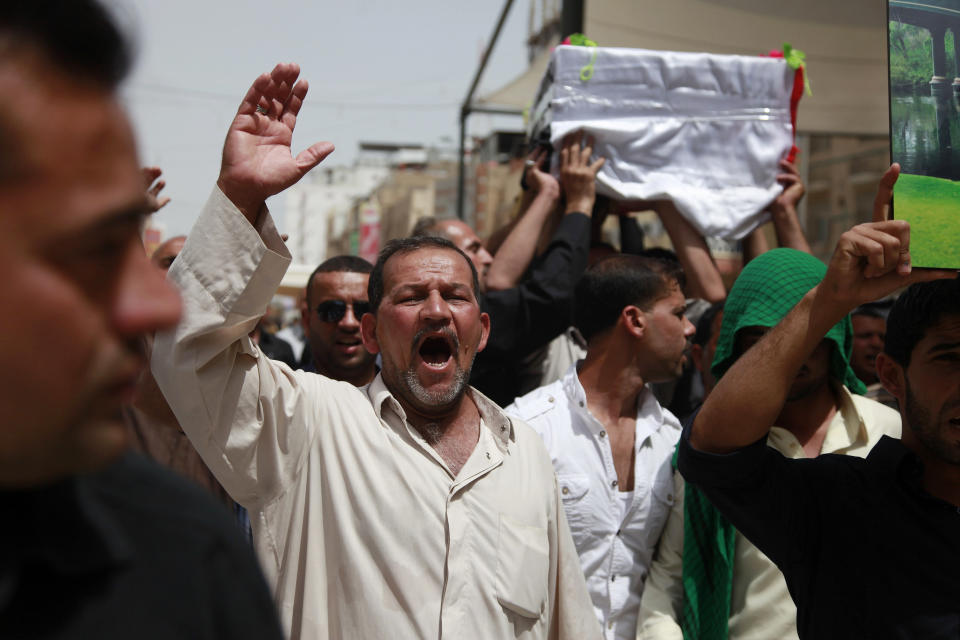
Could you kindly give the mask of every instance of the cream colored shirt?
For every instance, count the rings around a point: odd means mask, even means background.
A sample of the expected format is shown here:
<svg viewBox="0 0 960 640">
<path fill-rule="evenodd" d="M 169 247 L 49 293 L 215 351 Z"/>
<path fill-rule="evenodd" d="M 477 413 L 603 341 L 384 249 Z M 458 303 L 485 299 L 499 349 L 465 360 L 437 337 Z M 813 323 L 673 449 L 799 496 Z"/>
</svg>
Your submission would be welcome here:
<svg viewBox="0 0 960 640">
<path fill-rule="evenodd" d="M 728 640 L 786 640 L 798 638 L 796 627 L 796 610 L 782 574 L 769 558 L 737 531 L 735 538 L 734 567 Z M 682 640 L 683 636 L 678 622 L 683 608 L 682 574 L 684 481 L 680 473 L 674 473 L 674 500 L 641 600 L 637 638 L 643 640 Z M 900 415 L 890 408 L 849 392 L 845 387 L 839 387 L 840 407 L 829 426 L 821 451 L 865 457 L 882 435 L 900 437 Z M 801 445 L 794 435 L 785 429 L 772 427 L 767 443 L 788 458 L 804 458 L 805 454 Z"/>
<path fill-rule="evenodd" d="M 276 600 L 283 626 L 292 638 L 326 639 L 427 638 L 596 638 L 600 635 L 562 508 L 551 461 L 537 435 L 525 423 L 510 419 L 477 391 L 469 391 L 482 417 L 479 440 L 472 454 L 456 477 L 407 420 L 403 410 L 379 377 L 363 389 L 268 360 L 247 337 L 282 278 L 290 257 L 266 211 L 253 228 L 219 190 L 215 190 L 169 274 L 184 295 L 185 318 L 177 330 L 158 336 L 152 355 L 153 372 L 185 431 L 229 494 L 250 511 L 256 549 Z"/>
</svg>

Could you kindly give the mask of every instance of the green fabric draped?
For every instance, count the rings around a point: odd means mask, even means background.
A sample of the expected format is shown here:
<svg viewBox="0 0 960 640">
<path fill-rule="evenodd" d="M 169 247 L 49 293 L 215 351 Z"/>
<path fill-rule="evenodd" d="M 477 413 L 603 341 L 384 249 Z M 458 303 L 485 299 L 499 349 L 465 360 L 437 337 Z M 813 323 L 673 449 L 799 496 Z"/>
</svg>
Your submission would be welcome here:
<svg viewBox="0 0 960 640">
<path fill-rule="evenodd" d="M 686 483 L 684 497 L 683 591 L 684 599 L 681 623 L 684 640 L 727 640 L 730 613 L 735 545 L 735 529 L 713 506 L 702 492 Z M 764 253 L 748 263 L 736 281 L 727 298 L 712 370 L 718 381 L 735 361 L 735 337 L 739 330 L 748 327 L 773 327 L 823 278 L 827 267 L 811 255 L 792 249 L 781 248 Z M 831 376 L 855 393 L 864 394 L 865 387 L 852 371 L 849 360 L 852 343 L 852 326 L 848 316 L 827 332 L 826 339 L 833 343 L 831 358 Z"/>
</svg>

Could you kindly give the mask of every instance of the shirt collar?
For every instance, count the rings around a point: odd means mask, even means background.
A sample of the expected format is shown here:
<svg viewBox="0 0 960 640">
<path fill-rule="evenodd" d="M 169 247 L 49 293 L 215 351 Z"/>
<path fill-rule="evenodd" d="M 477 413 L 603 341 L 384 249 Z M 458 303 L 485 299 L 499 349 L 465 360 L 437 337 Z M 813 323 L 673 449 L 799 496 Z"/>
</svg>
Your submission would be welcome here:
<svg viewBox="0 0 960 640">
<path fill-rule="evenodd" d="M 468 387 L 467 391 L 477 408 L 484 423 L 494 436 L 494 441 L 505 451 L 511 441 L 515 441 L 515 430 L 512 420 L 492 401 L 472 387 Z M 387 387 L 380 372 L 367 387 L 365 391 L 381 424 L 385 422 L 383 414 L 384 407 L 390 407 L 406 424 L 407 420 L 405 412 L 400 404 Z"/>
<path fill-rule="evenodd" d="M 659 431 L 665 420 L 663 409 L 649 386 L 644 386 L 637 398 L 637 422 L 652 425 L 651 432 Z M 577 374 L 578 362 L 569 368 L 562 381 L 562 387 L 570 402 L 572 411 L 592 416 L 587 407 L 587 397 Z M 604 428 L 595 418 L 586 422 L 590 425 L 593 430 L 598 431 Z"/>
<path fill-rule="evenodd" d="M 843 428 L 828 430 L 822 448 L 822 453 L 830 453 L 847 449 L 858 443 L 869 443 L 869 433 L 863 418 L 852 398 L 850 391 L 842 384 L 833 385 L 838 401 L 838 412 Z"/>
</svg>

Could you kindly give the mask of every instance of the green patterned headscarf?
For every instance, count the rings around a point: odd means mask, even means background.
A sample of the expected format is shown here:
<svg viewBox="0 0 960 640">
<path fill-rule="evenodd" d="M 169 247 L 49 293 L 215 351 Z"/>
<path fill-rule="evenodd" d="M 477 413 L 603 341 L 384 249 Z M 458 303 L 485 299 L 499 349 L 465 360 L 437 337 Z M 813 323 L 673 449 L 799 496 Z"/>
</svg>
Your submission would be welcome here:
<svg viewBox="0 0 960 640">
<path fill-rule="evenodd" d="M 730 613 L 735 547 L 735 529 L 696 487 L 686 483 L 684 492 L 683 607 L 681 623 L 684 640 L 727 640 Z M 749 263 L 737 279 L 725 303 L 722 323 L 712 369 L 718 381 L 735 361 L 735 338 L 738 331 L 747 327 L 773 327 L 823 278 L 827 267 L 811 255 L 793 249 L 779 248 L 762 254 Z M 825 335 L 835 345 L 831 357 L 831 377 L 855 393 L 864 394 L 865 386 L 855 375 L 849 364 L 852 341 L 852 326 L 848 316 Z"/>
<path fill-rule="evenodd" d="M 723 319 L 712 368 L 715 377 L 718 381 L 735 361 L 735 338 L 738 331 L 747 327 L 774 327 L 797 304 L 808 291 L 821 281 L 826 271 L 825 265 L 809 254 L 789 248 L 779 248 L 760 255 L 748 264 L 737 279 L 725 303 Z M 831 377 L 854 393 L 863 394 L 866 390 L 862 382 L 856 377 L 849 363 L 852 346 L 852 324 L 847 316 L 829 330 L 825 337 L 835 345 L 831 357 Z"/>
</svg>

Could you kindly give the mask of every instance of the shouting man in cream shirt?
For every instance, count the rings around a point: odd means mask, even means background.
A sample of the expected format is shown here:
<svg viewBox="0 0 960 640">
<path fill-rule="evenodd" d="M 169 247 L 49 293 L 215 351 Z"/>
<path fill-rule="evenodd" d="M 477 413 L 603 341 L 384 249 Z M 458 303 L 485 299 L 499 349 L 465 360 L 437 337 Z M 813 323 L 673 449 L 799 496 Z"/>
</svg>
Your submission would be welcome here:
<svg viewBox="0 0 960 640">
<path fill-rule="evenodd" d="M 372 310 L 361 318 L 362 341 L 368 350 L 382 355 L 383 370 L 364 388 L 289 368 L 264 357 L 247 336 L 279 284 L 291 259 L 263 202 L 291 185 L 334 150 L 332 144 L 321 141 L 292 158 L 290 139 L 307 89 L 296 64 L 281 64 L 253 82 L 227 134 L 218 183 L 170 274 L 184 297 L 185 320 L 176 330 L 158 337 L 152 363 L 157 381 L 198 451 L 232 497 L 250 511 L 257 553 L 273 586 L 282 621 L 292 638 L 591 638 L 600 636 L 564 515 L 550 459 L 537 435 L 466 384 L 475 352 L 483 348 L 491 327 L 478 305 L 477 273 L 468 259 L 450 243 L 433 238 L 409 239 L 387 245 L 370 277 L 369 298 Z"/>
</svg>

